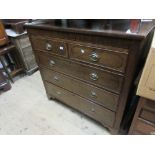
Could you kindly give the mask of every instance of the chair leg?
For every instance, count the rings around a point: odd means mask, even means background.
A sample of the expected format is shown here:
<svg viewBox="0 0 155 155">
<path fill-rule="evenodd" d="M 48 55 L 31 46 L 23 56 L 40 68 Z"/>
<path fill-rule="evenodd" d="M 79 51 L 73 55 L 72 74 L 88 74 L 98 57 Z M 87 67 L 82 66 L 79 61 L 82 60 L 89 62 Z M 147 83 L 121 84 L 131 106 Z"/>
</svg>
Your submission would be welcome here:
<svg viewBox="0 0 155 155">
<path fill-rule="evenodd" d="M 0 60 L 2 64 L 4 69 L 12 83 L 14 83 L 13 79 L 9 72 L 8 73 L 7 67 L 6 67 L 4 62 L 3 61 L 2 57 L 0 55 Z"/>
</svg>

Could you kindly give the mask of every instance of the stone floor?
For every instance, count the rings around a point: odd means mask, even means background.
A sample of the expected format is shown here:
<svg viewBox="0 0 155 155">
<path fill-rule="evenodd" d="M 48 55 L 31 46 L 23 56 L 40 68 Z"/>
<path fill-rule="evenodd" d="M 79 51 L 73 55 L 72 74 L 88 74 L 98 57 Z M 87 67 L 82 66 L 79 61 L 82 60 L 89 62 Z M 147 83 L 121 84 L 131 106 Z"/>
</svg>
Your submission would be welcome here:
<svg viewBox="0 0 155 155">
<path fill-rule="evenodd" d="M 94 121 L 74 110 L 63 105 L 56 101 L 48 100 L 46 95 L 39 71 L 32 75 L 23 77 L 17 80 L 12 86 L 11 90 L 0 95 L 0 134 L 34 134 L 55 135 L 59 134 L 72 135 L 74 134 L 79 135 L 86 135 L 99 134 L 104 135 L 109 133 L 106 129 Z"/>
</svg>

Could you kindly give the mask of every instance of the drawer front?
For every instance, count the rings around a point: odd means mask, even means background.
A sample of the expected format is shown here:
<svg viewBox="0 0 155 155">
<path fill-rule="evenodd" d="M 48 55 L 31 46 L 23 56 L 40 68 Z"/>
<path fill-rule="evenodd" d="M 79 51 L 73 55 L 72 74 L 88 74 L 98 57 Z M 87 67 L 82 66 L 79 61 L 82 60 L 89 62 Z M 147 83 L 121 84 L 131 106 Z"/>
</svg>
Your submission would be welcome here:
<svg viewBox="0 0 155 155">
<path fill-rule="evenodd" d="M 127 64 L 127 58 L 128 54 L 127 53 L 123 53 L 118 51 L 113 51 L 108 49 L 104 49 L 93 47 L 89 47 L 81 45 L 69 44 L 69 53 L 70 59 L 86 62 L 92 63 L 96 65 L 105 67 L 122 72 L 125 72 L 126 62 Z"/>
<path fill-rule="evenodd" d="M 145 109 L 142 109 L 140 115 L 140 117 L 153 123 L 155 123 L 155 112 L 150 111 Z"/>
<path fill-rule="evenodd" d="M 44 80 L 51 82 L 56 85 L 64 88 L 70 91 L 95 102 L 111 110 L 116 111 L 118 103 L 119 96 L 111 93 L 102 89 L 96 87 L 85 83 L 79 80 L 77 80 L 68 76 L 59 73 L 51 70 L 45 69 L 41 69 L 41 72 Z"/>
<path fill-rule="evenodd" d="M 133 130 L 138 131 L 141 133 L 146 134 L 150 135 L 148 134 L 154 135 L 155 133 L 155 126 L 153 125 L 150 124 L 152 123 L 148 123 L 142 119 L 138 119 L 136 123 L 135 128 L 135 129 Z"/>
<path fill-rule="evenodd" d="M 103 70 L 99 70 L 95 68 L 82 64 L 78 64 L 73 62 L 62 59 L 59 58 L 42 55 L 39 54 L 38 57 L 39 63 L 44 66 L 46 66 L 51 69 L 55 71 L 61 72 L 74 77 L 84 80 L 100 87 L 105 88 L 114 92 L 120 93 L 118 92 L 120 92 L 123 79 L 121 76 L 107 72 Z"/>
<path fill-rule="evenodd" d="M 50 39 L 46 39 L 37 37 L 31 37 L 33 49 L 36 50 L 44 52 L 48 52 L 48 53 L 61 56 L 66 57 L 68 57 L 67 51 L 67 47 L 66 43 L 62 42 L 63 41 L 58 41 Z"/>
<path fill-rule="evenodd" d="M 92 102 L 81 97 L 61 88 L 49 83 L 45 82 L 45 86 L 48 94 L 52 96 L 70 106 L 80 111 L 89 116 L 105 125 L 112 127 L 114 122 L 115 117 L 115 113 L 100 106 L 95 104 Z"/>
</svg>

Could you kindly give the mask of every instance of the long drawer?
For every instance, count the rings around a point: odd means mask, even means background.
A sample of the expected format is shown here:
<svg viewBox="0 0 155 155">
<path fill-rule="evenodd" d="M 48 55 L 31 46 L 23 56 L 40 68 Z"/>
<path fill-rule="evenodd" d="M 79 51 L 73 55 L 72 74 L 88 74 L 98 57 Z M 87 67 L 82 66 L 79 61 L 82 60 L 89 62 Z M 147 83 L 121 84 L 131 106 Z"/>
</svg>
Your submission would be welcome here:
<svg viewBox="0 0 155 155">
<path fill-rule="evenodd" d="M 43 77 L 43 79 L 52 83 L 56 85 L 64 88 L 79 95 L 99 104 L 111 110 L 116 111 L 118 103 L 119 96 L 117 95 L 91 85 L 83 82 L 74 78 L 72 78 L 63 74 L 47 69 L 43 68 L 41 68 L 41 73 Z"/>
<path fill-rule="evenodd" d="M 69 53 L 70 59 L 76 60 L 78 61 L 87 62 L 98 66 L 105 67 L 122 72 L 126 72 L 125 71 L 127 60 L 128 55 L 126 49 L 123 49 L 125 50 L 121 52 L 119 51 L 115 51 L 105 48 L 100 48 L 93 46 L 84 45 L 78 44 L 69 44 Z"/>
<path fill-rule="evenodd" d="M 155 113 L 146 109 L 142 109 L 139 117 L 144 119 L 153 123 L 155 123 Z"/>
<path fill-rule="evenodd" d="M 134 131 L 137 131 L 143 134 L 147 134 L 148 136 L 148 134 L 155 135 L 155 128 L 154 124 L 148 122 L 142 119 L 138 118 L 137 122 L 136 122 Z"/>
<path fill-rule="evenodd" d="M 96 104 L 77 95 L 59 87 L 54 85 L 47 82 L 45 82 L 45 86 L 48 94 L 57 99 L 74 108 L 80 111 L 89 116 L 105 125 L 107 125 L 111 127 L 113 126 L 115 118 L 115 113 L 100 106 Z"/>
<path fill-rule="evenodd" d="M 123 77 L 119 75 L 108 72 L 104 70 L 100 70 L 96 68 L 86 65 L 78 63 L 77 63 L 56 57 L 48 55 L 46 55 L 38 54 L 39 65 L 42 65 L 48 67 L 48 68 L 59 72 L 64 73 L 73 77 L 75 77 L 90 83 L 95 85 L 99 87 L 105 88 L 112 91 L 113 92 L 120 93 L 121 87 L 123 81 Z"/>
</svg>

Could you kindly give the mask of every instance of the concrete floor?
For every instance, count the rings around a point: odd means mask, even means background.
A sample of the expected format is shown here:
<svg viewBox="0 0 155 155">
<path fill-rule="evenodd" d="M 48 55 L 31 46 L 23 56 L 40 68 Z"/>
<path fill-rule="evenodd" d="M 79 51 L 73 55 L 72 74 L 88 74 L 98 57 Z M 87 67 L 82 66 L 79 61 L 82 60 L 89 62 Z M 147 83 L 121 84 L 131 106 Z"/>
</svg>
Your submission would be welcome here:
<svg viewBox="0 0 155 155">
<path fill-rule="evenodd" d="M 58 102 L 47 99 L 42 81 L 40 75 L 39 71 L 32 75 L 21 78 L 14 83 L 11 90 L 0 95 L 0 134 L 49 134 L 66 134 L 86 135 L 97 134 L 109 134 L 109 132 L 103 127 L 94 121 L 74 110 L 63 105 Z"/>
</svg>

